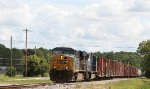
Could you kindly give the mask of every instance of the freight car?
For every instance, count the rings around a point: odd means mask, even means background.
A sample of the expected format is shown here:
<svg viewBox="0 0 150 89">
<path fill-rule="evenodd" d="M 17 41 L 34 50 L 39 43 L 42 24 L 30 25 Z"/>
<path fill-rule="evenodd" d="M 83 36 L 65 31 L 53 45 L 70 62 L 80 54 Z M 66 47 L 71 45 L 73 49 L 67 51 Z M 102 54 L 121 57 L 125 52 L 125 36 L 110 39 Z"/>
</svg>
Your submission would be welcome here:
<svg viewBox="0 0 150 89">
<path fill-rule="evenodd" d="M 98 71 L 97 69 L 98 78 L 119 78 L 117 77 L 121 78 L 134 77 L 138 76 L 138 68 L 131 66 L 128 64 L 124 64 L 115 60 L 113 60 L 102 58 L 99 57 L 97 64 L 97 67 Z"/>
<path fill-rule="evenodd" d="M 52 54 L 53 54 L 51 59 L 50 66 L 50 73 L 49 71 L 50 78 L 52 81 L 59 82 L 68 82 L 72 80 L 76 81 L 79 77 L 84 80 L 90 80 L 94 75 L 94 78 L 99 79 L 107 78 L 124 77 L 136 77 L 137 75 L 137 68 L 130 66 L 127 64 L 123 64 L 120 62 L 118 62 L 113 60 L 107 59 L 100 57 L 98 57 L 94 55 L 91 53 L 87 53 L 83 51 L 79 51 L 72 49 L 74 48 L 64 47 L 57 47 L 53 49 L 52 50 Z"/>
</svg>

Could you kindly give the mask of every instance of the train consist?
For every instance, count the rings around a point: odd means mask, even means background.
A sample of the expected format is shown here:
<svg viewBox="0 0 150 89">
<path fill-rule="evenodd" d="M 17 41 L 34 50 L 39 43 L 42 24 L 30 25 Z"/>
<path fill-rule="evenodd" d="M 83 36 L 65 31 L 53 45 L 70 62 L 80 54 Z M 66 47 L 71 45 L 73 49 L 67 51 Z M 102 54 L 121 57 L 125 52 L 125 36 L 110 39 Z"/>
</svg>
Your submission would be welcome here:
<svg viewBox="0 0 150 89">
<path fill-rule="evenodd" d="M 72 80 L 76 81 L 76 80 L 80 78 L 84 80 L 89 80 L 93 78 L 98 79 L 108 78 L 123 77 L 134 77 L 138 76 L 138 69 L 135 67 L 131 66 L 128 64 L 124 64 L 115 60 L 107 59 L 100 57 L 98 57 L 94 55 L 91 53 L 87 53 L 83 51 L 77 51 L 71 48 L 65 47 L 57 47 L 52 50 L 52 55 L 53 53 L 51 60 L 50 65 L 50 73 L 49 71 L 50 78 L 52 81 L 59 82 L 68 82 Z"/>
</svg>

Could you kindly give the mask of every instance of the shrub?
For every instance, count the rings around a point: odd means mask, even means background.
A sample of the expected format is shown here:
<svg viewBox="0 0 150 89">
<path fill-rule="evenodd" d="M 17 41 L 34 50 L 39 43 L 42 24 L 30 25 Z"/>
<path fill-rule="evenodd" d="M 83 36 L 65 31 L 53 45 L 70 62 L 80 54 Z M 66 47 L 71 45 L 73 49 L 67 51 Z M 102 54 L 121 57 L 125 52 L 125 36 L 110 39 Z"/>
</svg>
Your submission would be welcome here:
<svg viewBox="0 0 150 89">
<path fill-rule="evenodd" d="M 6 76 L 12 77 L 16 76 L 16 68 L 14 67 L 8 67 L 6 71 L 7 71 L 6 74 Z"/>
<path fill-rule="evenodd" d="M 46 73 L 48 70 L 48 64 L 46 60 L 38 57 L 37 55 L 30 55 L 28 58 L 28 65 L 27 76 L 30 77 L 41 75 L 41 76 L 45 76 L 44 73 Z M 24 72 L 24 77 L 25 75 L 25 70 Z"/>
<path fill-rule="evenodd" d="M 43 76 L 41 74 L 41 77 L 45 77 L 49 77 L 49 74 L 48 73 L 44 73 Z"/>
</svg>

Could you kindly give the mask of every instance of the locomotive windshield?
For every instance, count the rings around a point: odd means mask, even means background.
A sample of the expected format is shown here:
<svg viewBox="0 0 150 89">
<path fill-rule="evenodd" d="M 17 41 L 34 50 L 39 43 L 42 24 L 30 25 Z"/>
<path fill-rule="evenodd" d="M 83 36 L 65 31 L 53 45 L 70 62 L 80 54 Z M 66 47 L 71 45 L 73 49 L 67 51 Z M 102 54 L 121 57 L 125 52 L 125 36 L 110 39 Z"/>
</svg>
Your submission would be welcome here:
<svg viewBox="0 0 150 89">
<path fill-rule="evenodd" d="M 71 48 L 63 47 L 59 47 L 52 49 L 53 56 L 54 55 L 59 54 L 70 54 L 74 55 L 75 54 L 75 50 Z"/>
</svg>

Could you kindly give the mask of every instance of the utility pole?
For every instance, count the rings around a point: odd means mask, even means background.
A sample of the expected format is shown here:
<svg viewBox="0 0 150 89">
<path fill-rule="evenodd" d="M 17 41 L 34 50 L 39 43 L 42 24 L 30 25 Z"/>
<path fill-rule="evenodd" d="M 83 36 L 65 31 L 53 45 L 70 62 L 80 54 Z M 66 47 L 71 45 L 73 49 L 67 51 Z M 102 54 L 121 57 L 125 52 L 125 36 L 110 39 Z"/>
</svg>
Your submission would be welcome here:
<svg viewBox="0 0 150 89">
<path fill-rule="evenodd" d="M 36 53 L 36 45 L 35 47 L 35 55 Z"/>
<path fill-rule="evenodd" d="M 11 54 L 11 68 L 12 66 L 12 35 L 11 38 L 11 50 L 10 48 Z M 11 78 L 12 76 L 12 69 L 11 71 Z"/>
<path fill-rule="evenodd" d="M 11 37 L 11 68 L 12 66 L 12 35 Z"/>
<path fill-rule="evenodd" d="M 130 75 L 130 65 L 128 60 L 128 79 Z"/>
<path fill-rule="evenodd" d="M 24 29 L 26 30 L 22 30 L 26 32 L 26 37 L 25 48 L 26 52 L 25 50 L 25 77 L 27 77 L 27 32 L 31 30 Z"/>
</svg>

